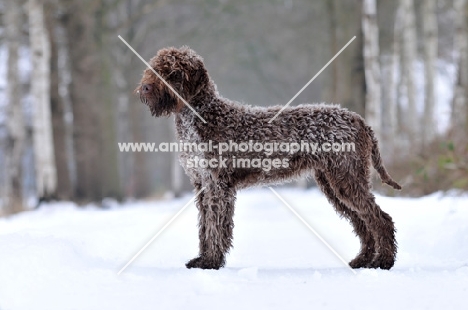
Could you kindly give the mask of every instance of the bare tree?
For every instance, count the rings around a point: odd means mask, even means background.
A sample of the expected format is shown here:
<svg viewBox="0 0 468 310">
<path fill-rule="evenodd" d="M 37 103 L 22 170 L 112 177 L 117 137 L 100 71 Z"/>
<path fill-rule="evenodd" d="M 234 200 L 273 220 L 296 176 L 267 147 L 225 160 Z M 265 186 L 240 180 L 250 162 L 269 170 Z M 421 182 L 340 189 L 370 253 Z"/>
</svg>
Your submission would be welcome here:
<svg viewBox="0 0 468 310">
<path fill-rule="evenodd" d="M 63 11 L 65 12 L 64 23 L 67 37 L 74 39 L 68 41 L 69 60 L 71 76 L 73 81 L 70 85 L 70 97 L 72 104 L 74 146 L 76 170 L 75 198 L 80 201 L 97 201 L 101 199 L 103 194 L 103 188 L 106 184 L 103 180 L 103 171 L 108 160 L 102 156 L 103 144 L 107 141 L 103 141 L 103 131 L 112 129 L 102 126 L 103 103 L 100 96 L 103 89 L 101 79 L 101 57 L 98 43 L 101 38 L 100 18 L 102 14 L 98 13 L 102 2 L 88 0 L 84 1 L 70 0 L 64 1 Z"/>
<path fill-rule="evenodd" d="M 72 198 L 73 191 L 72 180 L 70 170 L 70 154 L 67 148 L 71 143 L 67 140 L 71 138 L 71 134 L 65 115 L 67 111 L 67 99 L 60 95 L 60 85 L 61 75 L 64 68 L 60 68 L 59 57 L 59 50 L 62 45 L 58 41 L 63 39 L 58 24 L 60 19 L 57 13 L 58 9 L 55 3 L 48 1 L 44 7 L 47 29 L 50 36 L 51 55 L 50 78 L 51 83 L 50 92 L 50 99 L 52 118 L 54 149 L 54 155 L 56 164 L 57 176 L 57 185 L 56 194 L 57 198 L 64 200 L 68 200 Z"/>
<path fill-rule="evenodd" d="M 466 14 L 467 10 L 466 5 L 467 0 L 454 0 L 454 5 L 456 17 L 455 18 L 455 24 L 456 30 L 454 44 L 454 58 L 457 70 L 456 83 L 454 92 L 452 114 L 452 127 L 457 130 L 466 128 L 468 122 L 467 119 L 467 106 L 466 93 L 468 86 L 468 34 L 466 18 Z"/>
<path fill-rule="evenodd" d="M 325 101 L 339 103 L 345 106 L 351 110 L 365 116 L 365 94 L 364 90 L 365 84 L 365 79 L 362 48 L 363 40 L 362 31 L 362 9 L 361 0 L 331 0 L 326 2 L 328 7 L 330 26 L 330 31 L 331 55 L 335 54 L 354 34 L 357 37 L 354 43 L 347 48 L 347 52 L 342 54 L 332 62 L 329 69 L 330 73 L 330 80 L 327 86 L 329 94 L 325 97 Z"/>
<path fill-rule="evenodd" d="M 131 142 L 132 133 L 131 130 L 131 119 L 129 111 L 130 110 L 129 85 L 128 80 L 125 75 L 124 69 L 128 67 L 132 56 L 126 53 L 128 49 L 124 50 L 125 46 L 117 46 L 114 50 L 118 65 L 113 68 L 114 78 L 117 88 L 117 104 L 115 108 L 115 118 L 117 142 Z M 118 166 L 119 170 L 119 177 L 121 185 L 121 193 L 127 197 L 133 197 L 135 194 L 133 178 L 133 171 L 134 157 L 132 152 L 119 152 L 118 157 L 119 162 Z"/>
<path fill-rule="evenodd" d="M 118 44 L 110 50 L 110 54 L 113 58 L 114 65 L 109 66 L 113 76 L 113 81 L 116 87 L 116 98 L 117 104 L 114 110 L 115 117 L 114 118 L 116 137 L 117 142 L 131 142 L 132 138 L 132 123 L 130 103 L 130 94 L 129 89 L 131 88 L 127 74 L 131 67 L 131 62 L 133 54 L 124 44 Z M 120 191 L 123 196 L 128 197 L 135 197 L 135 175 L 134 167 L 135 157 L 132 152 L 118 152 L 118 167 Z M 136 1 L 132 2 L 127 0 L 125 1 L 114 1 L 117 9 L 109 13 L 109 23 L 116 24 L 125 23 L 132 18 L 133 14 L 139 11 L 139 7 L 144 5 L 144 1 Z M 122 36 L 134 45 L 135 25 L 129 24 L 127 28 L 122 29 Z"/>
<path fill-rule="evenodd" d="M 401 0 L 402 12 L 403 12 L 402 25 L 402 52 L 401 63 L 402 65 L 401 80 L 404 87 L 404 93 L 403 97 L 407 100 L 407 105 L 404 119 L 405 129 L 408 134 L 410 146 L 414 144 L 416 140 L 418 124 L 418 117 L 416 107 L 416 93 L 414 67 L 416 58 L 417 49 L 415 15 L 414 5 L 413 0 Z"/>
<path fill-rule="evenodd" d="M 77 176 L 74 146 L 73 127 L 73 117 L 72 104 L 70 96 L 70 85 L 72 81 L 71 76 L 69 49 L 69 44 L 66 30 L 65 19 L 65 15 L 61 14 L 57 20 L 55 31 L 56 42 L 57 46 L 57 59 L 58 81 L 59 94 L 63 110 L 63 116 L 65 125 L 64 132 L 65 145 L 63 150 L 66 154 L 71 191 L 71 197 L 73 195 L 76 184 L 76 180 Z M 58 8 L 63 12 L 64 11 L 63 7 Z"/>
<path fill-rule="evenodd" d="M 38 198 L 48 198 L 55 195 L 57 184 L 56 168 L 55 164 L 51 114 L 50 97 L 50 62 L 51 52 L 49 35 L 45 24 L 43 3 L 39 0 L 28 0 L 29 20 L 30 42 L 32 65 L 31 82 L 31 90 L 34 110 L 33 127 L 34 154 L 35 160 L 36 190 Z"/>
<path fill-rule="evenodd" d="M 376 0 L 363 0 L 363 6 L 362 25 L 364 42 L 363 47 L 365 73 L 366 89 L 366 95 L 365 118 L 368 123 L 373 127 L 376 137 L 380 140 L 382 131 L 381 104 L 381 74 L 379 60 L 379 40 L 378 27 L 376 17 Z"/>
<path fill-rule="evenodd" d="M 423 3 L 423 11 L 424 49 L 425 84 L 425 96 L 424 115 L 421 132 L 423 144 L 425 147 L 431 140 L 434 137 L 436 126 L 434 115 L 435 99 L 435 85 L 437 53 L 438 39 L 437 41 L 438 32 L 436 12 L 436 8 L 437 0 L 425 0 Z"/>
<path fill-rule="evenodd" d="M 5 15 L 5 37 L 8 50 L 7 87 L 7 99 L 8 97 L 6 124 L 7 133 L 6 165 L 5 210 L 6 214 L 16 213 L 23 209 L 22 190 L 22 158 L 25 141 L 25 131 L 22 111 L 18 62 L 19 39 L 21 36 L 22 15 L 21 10 L 22 1 L 7 1 Z"/>
</svg>

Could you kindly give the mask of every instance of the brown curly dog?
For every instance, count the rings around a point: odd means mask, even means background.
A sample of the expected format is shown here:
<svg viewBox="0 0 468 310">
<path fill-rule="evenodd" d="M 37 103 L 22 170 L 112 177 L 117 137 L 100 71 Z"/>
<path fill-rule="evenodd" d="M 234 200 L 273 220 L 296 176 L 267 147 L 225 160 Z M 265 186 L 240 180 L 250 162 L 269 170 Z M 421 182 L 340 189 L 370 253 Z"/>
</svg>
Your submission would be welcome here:
<svg viewBox="0 0 468 310">
<path fill-rule="evenodd" d="M 349 263 L 352 268 L 376 268 L 389 269 L 394 265 L 397 249 L 394 224 L 391 217 L 379 208 L 371 191 L 370 176 L 371 165 L 375 168 L 383 181 L 396 189 L 401 189 L 400 185 L 393 181 L 383 166 L 377 141 L 372 130 L 359 115 L 335 105 L 309 104 L 286 108 L 274 121 L 269 122 L 282 107 L 254 107 L 229 100 L 219 95 L 216 86 L 208 74 L 201 57 L 188 47 L 176 48 L 171 47 L 160 50 L 149 62 L 152 67 L 206 122 L 201 119 L 148 68 L 144 72 L 140 83 L 136 90 L 139 94 L 140 100 L 148 106 L 154 116 L 166 116 L 174 114 L 179 141 L 201 144 L 213 143 L 220 146 L 208 149 L 184 148 L 180 155 L 180 161 L 196 190 L 204 189 L 197 199 L 197 207 L 199 211 L 199 256 L 191 260 L 185 265 L 189 268 L 218 269 L 224 266 L 227 254 L 232 246 L 236 192 L 247 187 L 282 183 L 306 175 L 313 175 L 318 185 L 339 214 L 350 221 L 361 244 L 360 253 Z M 269 153 L 259 153 L 252 149 L 251 144 L 259 142 L 276 146 Z M 353 145 L 353 150 L 346 152 L 334 150 L 327 153 L 325 147 L 336 144 Z M 303 149 L 304 140 L 310 145 L 320 146 L 314 151 Z M 293 153 L 292 143 L 301 144 L 301 150 Z M 289 150 L 278 148 L 285 141 L 292 146 Z M 229 141 L 229 150 L 220 153 L 221 145 L 227 146 Z M 241 150 L 242 142 L 250 146 Z"/>
</svg>

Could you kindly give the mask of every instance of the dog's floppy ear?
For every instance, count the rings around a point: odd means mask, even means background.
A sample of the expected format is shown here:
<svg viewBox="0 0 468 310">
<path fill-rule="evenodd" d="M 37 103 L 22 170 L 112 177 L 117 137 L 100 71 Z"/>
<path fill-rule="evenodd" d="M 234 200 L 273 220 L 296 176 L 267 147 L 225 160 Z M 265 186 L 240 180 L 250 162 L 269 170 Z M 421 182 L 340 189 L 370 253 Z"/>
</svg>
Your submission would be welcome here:
<svg viewBox="0 0 468 310">
<path fill-rule="evenodd" d="M 192 82 L 194 83 L 198 83 L 202 82 L 203 79 L 207 73 L 205 69 L 202 64 L 202 67 L 199 68 L 194 70 L 192 73 Z"/>
<path fill-rule="evenodd" d="M 207 85 L 209 79 L 208 78 L 208 74 L 202 62 L 201 65 L 190 73 L 190 77 L 188 81 L 190 85 L 190 90 L 191 96 L 192 98 L 197 95 L 200 91 L 202 89 Z"/>
</svg>

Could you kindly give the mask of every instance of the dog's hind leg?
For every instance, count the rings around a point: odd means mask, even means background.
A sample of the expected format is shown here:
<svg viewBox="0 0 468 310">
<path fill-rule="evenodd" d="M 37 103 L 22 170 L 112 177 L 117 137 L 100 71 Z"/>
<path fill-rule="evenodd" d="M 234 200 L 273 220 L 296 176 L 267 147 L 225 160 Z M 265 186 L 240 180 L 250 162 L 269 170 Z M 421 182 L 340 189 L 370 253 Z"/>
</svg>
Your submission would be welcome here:
<svg viewBox="0 0 468 310">
<path fill-rule="evenodd" d="M 375 243 L 375 255 L 368 267 L 373 268 L 390 269 L 394 264 L 397 251 L 397 243 L 395 237 L 395 228 L 392 218 L 386 213 L 376 204 L 374 195 L 371 192 L 371 187 L 368 181 L 368 174 L 363 167 L 354 167 L 353 171 L 355 175 L 351 175 L 348 169 L 338 169 L 333 172 L 327 171 L 327 180 L 336 180 L 336 183 L 329 183 L 340 200 L 346 202 L 346 205 L 356 212 L 365 224 L 365 225 L 372 235 Z"/>
<path fill-rule="evenodd" d="M 352 210 L 341 201 L 339 199 L 335 194 L 326 177 L 325 173 L 320 170 L 315 170 L 315 178 L 317 183 L 329 201 L 334 207 L 337 213 L 349 220 L 356 235 L 359 237 L 361 246 L 359 254 L 348 264 L 353 268 L 369 267 L 374 257 L 375 251 L 375 243 L 372 234 L 368 229 L 365 222 L 359 217 L 359 214 Z"/>
<path fill-rule="evenodd" d="M 360 216 L 370 229 L 374 237 L 376 244 L 376 254 L 372 262 L 369 267 L 374 268 L 389 269 L 394 266 L 397 250 L 397 243 L 395 237 L 395 230 L 394 223 L 390 215 L 380 209 L 380 207 L 376 204 L 374 195 L 368 191 L 363 191 L 352 198 L 353 204 L 358 205 L 359 203 L 362 209 L 358 211 Z"/>
<path fill-rule="evenodd" d="M 233 229 L 234 225 L 233 220 L 236 193 L 234 189 L 224 184 L 211 182 L 206 185 L 205 191 L 199 197 L 197 201 L 197 207 L 199 211 L 199 256 L 189 261 L 186 265 L 187 268 L 218 269 L 224 266 L 226 255 L 229 251 L 232 245 Z"/>
</svg>

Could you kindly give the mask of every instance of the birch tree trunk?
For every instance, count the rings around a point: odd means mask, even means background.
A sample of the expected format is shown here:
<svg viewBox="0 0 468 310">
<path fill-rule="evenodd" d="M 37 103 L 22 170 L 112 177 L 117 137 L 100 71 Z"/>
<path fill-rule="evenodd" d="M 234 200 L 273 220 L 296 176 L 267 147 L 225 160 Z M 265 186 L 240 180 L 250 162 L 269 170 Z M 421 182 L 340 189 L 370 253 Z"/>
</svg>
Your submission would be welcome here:
<svg viewBox="0 0 468 310">
<path fill-rule="evenodd" d="M 7 73 L 7 98 L 8 98 L 6 119 L 7 137 L 6 162 L 5 202 L 4 211 L 7 214 L 15 213 L 23 210 L 22 189 L 22 160 L 25 141 L 25 131 L 22 111 L 18 62 L 18 52 L 21 33 L 22 20 L 21 15 L 21 9 L 22 1 L 7 1 L 5 15 L 5 37 L 8 50 Z"/>
<path fill-rule="evenodd" d="M 468 123 L 467 117 L 468 111 L 466 96 L 468 85 L 468 34 L 466 18 L 467 7 L 466 9 L 467 1 L 465 0 L 454 0 L 455 15 L 456 13 L 455 22 L 456 30 L 454 44 L 454 60 L 457 67 L 457 73 L 454 93 L 452 113 L 452 126 L 455 132 L 461 132 L 464 136 L 465 134 Z"/>
<path fill-rule="evenodd" d="M 379 60 L 379 42 L 378 27 L 376 17 L 376 0 L 363 0 L 363 8 L 362 25 L 364 42 L 363 47 L 366 88 L 366 95 L 365 118 L 367 122 L 373 129 L 378 140 L 380 140 L 382 131 L 381 104 L 381 76 Z"/>
<path fill-rule="evenodd" d="M 424 42 L 424 56 L 425 78 L 425 93 L 424 116 L 421 131 L 423 144 L 424 148 L 428 145 L 435 135 L 437 126 L 434 116 L 435 98 L 435 83 L 436 73 L 437 51 L 438 42 L 437 38 L 438 32 L 436 13 L 436 8 L 437 0 L 425 0 L 423 3 L 423 20 Z"/>
<path fill-rule="evenodd" d="M 401 0 L 401 4 L 403 13 L 402 30 L 402 55 L 401 62 L 402 66 L 401 79 L 404 86 L 404 92 L 403 96 L 407 99 L 406 111 L 404 111 L 405 118 L 404 125 L 405 129 L 408 134 L 410 148 L 412 148 L 416 142 L 418 132 L 417 130 L 419 122 L 416 107 L 416 95 L 415 82 L 414 67 L 416 58 L 417 46 L 415 16 L 414 5 L 413 0 Z"/>
<path fill-rule="evenodd" d="M 399 76 L 401 75 L 400 58 L 401 24 L 403 11 L 401 5 L 399 5 L 396 10 L 394 24 L 392 48 L 390 57 L 388 59 L 388 67 L 386 63 L 384 68 L 389 68 L 382 75 L 388 79 L 388 85 L 385 89 L 386 97 L 383 106 L 383 113 L 384 143 L 382 146 L 384 151 L 384 155 L 386 154 L 392 158 L 396 147 L 398 147 L 397 139 L 396 139 L 398 131 L 398 86 Z"/>
<path fill-rule="evenodd" d="M 45 24 L 43 4 L 41 0 L 29 0 L 28 6 L 29 12 L 29 22 L 31 57 L 32 61 L 31 84 L 31 91 L 33 102 L 34 115 L 33 124 L 33 135 L 36 181 L 36 192 L 38 197 L 47 199 L 55 195 L 57 181 L 52 133 L 52 127 L 50 97 L 50 48 L 49 35 Z"/>
</svg>

